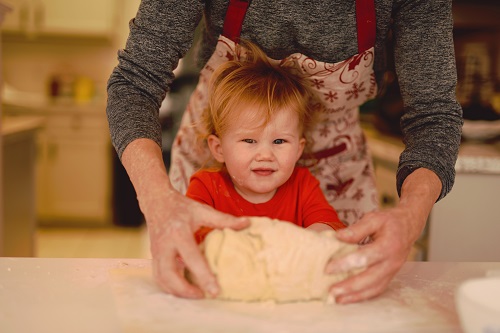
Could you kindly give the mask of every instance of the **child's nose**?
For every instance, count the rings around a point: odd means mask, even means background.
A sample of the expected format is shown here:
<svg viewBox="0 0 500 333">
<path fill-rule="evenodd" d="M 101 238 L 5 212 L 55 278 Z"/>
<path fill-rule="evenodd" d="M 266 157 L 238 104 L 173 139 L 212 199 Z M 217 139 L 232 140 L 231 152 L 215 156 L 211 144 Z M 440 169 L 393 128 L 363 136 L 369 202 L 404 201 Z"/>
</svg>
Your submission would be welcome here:
<svg viewBox="0 0 500 333">
<path fill-rule="evenodd" d="M 261 145 L 256 155 L 256 160 L 259 161 L 270 161 L 274 159 L 274 155 L 272 149 L 273 148 L 268 145 Z"/>
</svg>

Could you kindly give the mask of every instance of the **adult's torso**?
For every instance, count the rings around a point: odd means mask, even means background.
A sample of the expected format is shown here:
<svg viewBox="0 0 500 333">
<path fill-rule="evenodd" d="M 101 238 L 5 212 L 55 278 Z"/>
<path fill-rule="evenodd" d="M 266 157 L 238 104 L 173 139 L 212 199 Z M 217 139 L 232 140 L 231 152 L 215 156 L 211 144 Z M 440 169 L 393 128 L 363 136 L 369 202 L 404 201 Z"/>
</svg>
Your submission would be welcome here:
<svg viewBox="0 0 500 333">
<path fill-rule="evenodd" d="M 333 63 L 349 58 L 358 53 L 355 1 L 337 0 L 328 1 L 278 0 L 274 1 L 252 0 L 242 25 L 241 38 L 253 41 L 261 47 L 269 57 L 276 59 L 282 59 L 294 53 L 302 53 L 318 61 Z M 205 9 L 205 25 L 200 52 L 200 60 L 203 64 L 213 53 L 218 37 L 221 33 L 228 4 L 227 0 L 207 1 Z M 389 28 L 393 0 L 384 0 L 376 2 L 377 37 L 375 48 L 375 56 L 380 57 L 383 49 L 385 37 Z"/>
</svg>

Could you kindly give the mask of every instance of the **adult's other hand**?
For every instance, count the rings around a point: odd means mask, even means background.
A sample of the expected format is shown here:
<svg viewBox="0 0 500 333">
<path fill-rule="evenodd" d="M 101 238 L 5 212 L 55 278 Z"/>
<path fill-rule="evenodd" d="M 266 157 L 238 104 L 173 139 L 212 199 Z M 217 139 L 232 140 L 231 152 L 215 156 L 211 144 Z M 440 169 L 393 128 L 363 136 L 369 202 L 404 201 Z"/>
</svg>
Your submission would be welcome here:
<svg viewBox="0 0 500 333">
<path fill-rule="evenodd" d="M 325 268 L 327 273 L 345 272 L 360 268 L 364 270 L 332 286 L 330 292 L 338 303 L 352 303 L 372 298 L 384 292 L 393 278 L 405 262 L 414 243 L 422 233 L 428 216 L 441 191 L 441 183 L 439 179 L 432 171 L 422 168 L 415 171 L 406 178 L 402 188 L 400 201 L 396 207 L 369 213 L 349 228 L 338 231 L 337 239 L 351 243 L 358 243 L 370 236 L 371 241 L 360 247 L 357 251 L 339 259 L 330 261 Z"/>
</svg>

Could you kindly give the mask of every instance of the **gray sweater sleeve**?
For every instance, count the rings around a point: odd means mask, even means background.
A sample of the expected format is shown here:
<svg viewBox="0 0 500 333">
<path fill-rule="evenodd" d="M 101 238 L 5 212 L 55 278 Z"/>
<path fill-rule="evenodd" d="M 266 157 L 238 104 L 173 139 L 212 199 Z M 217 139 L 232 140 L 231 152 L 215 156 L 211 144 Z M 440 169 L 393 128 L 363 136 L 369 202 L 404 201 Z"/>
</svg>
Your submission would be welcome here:
<svg viewBox="0 0 500 333">
<path fill-rule="evenodd" d="M 125 49 L 117 51 L 119 63 L 112 73 L 108 81 L 108 91 L 107 114 L 112 141 L 120 159 L 124 150 L 129 143 L 139 138 L 149 138 L 161 146 L 161 128 L 158 115 L 161 103 L 169 89 L 170 83 L 174 80 L 173 72 L 181 58 L 187 53 L 193 42 L 195 29 L 202 16 L 204 5 L 199 1 L 193 0 L 183 1 L 181 6 L 177 0 L 158 1 L 154 0 L 142 0 L 137 15 L 129 24 L 130 32 Z"/>
<path fill-rule="evenodd" d="M 404 180 L 414 169 L 425 167 L 435 172 L 442 181 L 442 190 L 439 199 L 443 198 L 452 188 L 455 176 L 454 164 L 457 158 L 461 135 L 462 119 L 462 110 L 455 97 L 456 75 L 452 28 L 451 1 L 445 0 L 404 0 L 399 3 L 394 15 L 395 57 L 396 70 L 404 103 L 405 111 L 401 119 L 401 126 L 404 137 L 405 149 L 401 155 L 397 176 L 397 186 L 399 194 Z"/>
</svg>

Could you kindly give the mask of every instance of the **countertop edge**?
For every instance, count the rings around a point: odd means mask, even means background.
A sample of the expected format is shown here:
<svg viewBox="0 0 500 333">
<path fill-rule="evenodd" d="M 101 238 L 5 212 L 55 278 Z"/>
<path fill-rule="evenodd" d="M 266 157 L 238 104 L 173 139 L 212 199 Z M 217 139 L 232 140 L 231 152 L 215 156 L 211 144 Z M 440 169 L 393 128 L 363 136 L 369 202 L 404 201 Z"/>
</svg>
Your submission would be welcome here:
<svg viewBox="0 0 500 333">
<path fill-rule="evenodd" d="M 7 137 L 12 135 L 19 134 L 24 132 L 33 131 L 43 127 L 45 120 L 45 118 L 41 116 L 18 116 L 14 117 L 4 116 L 1 121 L 1 133 L 3 137 Z"/>
</svg>

